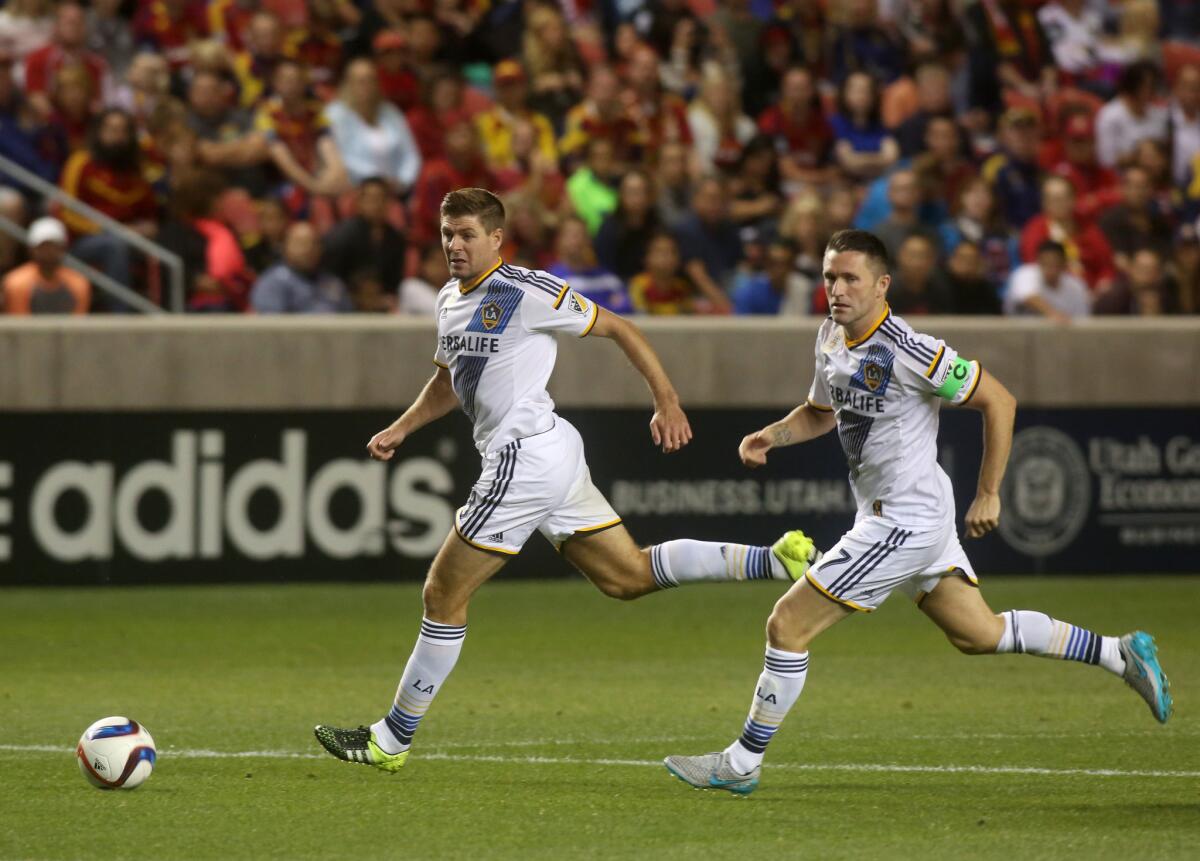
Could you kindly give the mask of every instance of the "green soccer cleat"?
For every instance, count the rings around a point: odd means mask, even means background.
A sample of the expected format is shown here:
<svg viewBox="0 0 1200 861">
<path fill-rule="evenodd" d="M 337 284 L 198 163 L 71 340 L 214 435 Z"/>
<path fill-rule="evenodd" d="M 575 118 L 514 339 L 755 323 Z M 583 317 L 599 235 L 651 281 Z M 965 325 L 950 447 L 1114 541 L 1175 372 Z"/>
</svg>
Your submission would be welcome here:
<svg viewBox="0 0 1200 861">
<path fill-rule="evenodd" d="M 757 766 L 749 774 L 741 774 L 733 770 L 727 753 L 720 752 L 695 756 L 669 756 L 664 759 L 664 764 L 669 772 L 679 779 L 698 789 L 722 789 L 738 795 L 748 795 L 757 788 L 761 772 L 761 766 Z"/>
<path fill-rule="evenodd" d="M 823 554 L 816 548 L 814 542 L 800 530 L 793 530 L 786 533 L 772 545 L 771 551 L 783 565 L 792 581 L 800 581 L 811 566 L 820 560 Z"/>
<path fill-rule="evenodd" d="M 1166 723 L 1174 711 L 1169 682 L 1157 659 L 1157 648 L 1152 637 L 1145 632 L 1137 631 L 1120 637 L 1119 650 L 1126 663 L 1123 678 L 1148 704 L 1153 715 L 1160 723 Z"/>
<path fill-rule="evenodd" d="M 331 755 L 345 762 L 367 765 L 389 773 L 396 773 L 404 766 L 409 754 L 408 750 L 395 754 L 388 754 L 379 747 L 369 727 L 361 726 L 356 729 L 346 729 L 322 725 L 317 725 L 313 730 L 318 741 Z"/>
</svg>

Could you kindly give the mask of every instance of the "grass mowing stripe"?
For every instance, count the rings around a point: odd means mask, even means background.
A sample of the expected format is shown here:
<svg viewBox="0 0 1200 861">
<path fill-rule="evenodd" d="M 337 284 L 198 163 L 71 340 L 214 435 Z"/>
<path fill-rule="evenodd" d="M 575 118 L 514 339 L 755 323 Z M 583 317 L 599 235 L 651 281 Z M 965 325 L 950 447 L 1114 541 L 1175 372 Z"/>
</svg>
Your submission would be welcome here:
<svg viewBox="0 0 1200 861">
<path fill-rule="evenodd" d="M 831 771 L 885 773 L 906 773 L 1063 776 L 1181 778 L 1200 779 L 1200 771 L 1173 771 L 1031 767 L 1019 766 L 917 765 L 870 763 L 772 763 L 769 768 L 808 771 Z M 452 754 L 434 751 L 422 753 L 420 759 L 435 761 L 546 765 L 633 766 L 638 767 L 662 766 L 661 761 L 634 759 Z M 330 758 L 322 754 L 276 750 L 240 751 L 220 751 L 200 749 L 163 750 L 164 755 L 187 759 L 229 759 L 252 758 L 297 759 L 313 760 Z M 50 745 L 20 745 L 0 744 L 0 751 L 15 752 L 71 754 L 74 750 Z"/>
</svg>

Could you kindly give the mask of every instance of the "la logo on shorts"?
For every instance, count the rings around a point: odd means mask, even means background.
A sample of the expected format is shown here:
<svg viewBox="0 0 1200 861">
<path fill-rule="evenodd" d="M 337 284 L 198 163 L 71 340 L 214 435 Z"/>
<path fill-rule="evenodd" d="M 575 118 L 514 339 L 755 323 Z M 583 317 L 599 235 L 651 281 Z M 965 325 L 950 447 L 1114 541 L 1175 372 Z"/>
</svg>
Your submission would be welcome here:
<svg viewBox="0 0 1200 861">
<path fill-rule="evenodd" d="M 485 329 L 489 331 L 496 327 L 500 321 L 502 312 L 500 306 L 494 302 L 490 302 L 480 307 L 481 322 Z"/>
</svg>

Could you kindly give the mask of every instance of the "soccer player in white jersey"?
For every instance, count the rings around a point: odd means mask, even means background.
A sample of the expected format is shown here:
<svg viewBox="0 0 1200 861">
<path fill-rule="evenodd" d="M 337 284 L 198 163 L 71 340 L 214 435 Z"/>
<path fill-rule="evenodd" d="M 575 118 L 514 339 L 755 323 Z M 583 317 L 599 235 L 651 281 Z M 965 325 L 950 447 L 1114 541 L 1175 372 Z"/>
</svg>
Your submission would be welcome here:
<svg viewBox="0 0 1200 861">
<path fill-rule="evenodd" d="M 1010 450 L 1016 401 L 1000 382 L 941 340 L 916 332 L 887 307 L 887 252 L 878 238 L 864 231 L 844 230 L 831 237 L 822 262 L 830 316 L 819 329 L 815 350 L 815 377 L 806 403 L 778 422 L 744 438 L 738 452 L 747 467 L 763 466 L 770 449 L 805 442 L 837 428 L 858 508 L 853 527 L 821 559 L 797 574 L 797 581 L 777 603 L 768 621 L 766 658 L 741 735 L 722 751 L 698 756 L 670 756 L 664 761 L 670 773 L 694 786 L 748 794 L 757 787 L 765 748 L 804 688 L 811 640 L 854 612 L 872 612 L 896 588 L 909 595 L 957 648 L 967 654 L 1024 653 L 1097 665 L 1122 678 L 1145 699 L 1157 720 L 1165 723 L 1173 710 L 1167 680 L 1159 665 L 1153 638 L 1141 631 L 1118 637 L 1102 636 L 1029 609 L 994 613 L 980 594 L 977 578 L 956 534 L 952 487 L 935 459 L 939 409 L 943 402 L 980 410 L 984 426 L 983 455 L 976 496 L 965 516 L 966 535 L 978 538 L 997 526 L 1000 515 L 1000 486 Z M 775 545 L 787 560 L 787 536 Z"/>
<path fill-rule="evenodd" d="M 314 729 L 319 742 L 335 757 L 393 772 L 404 766 L 416 728 L 454 666 L 464 643 L 469 599 L 538 530 L 557 547 L 605 595 L 625 600 L 695 581 L 793 579 L 808 567 L 795 556 L 819 557 L 809 540 L 790 532 L 773 548 L 682 539 L 641 549 L 633 541 L 607 500 L 592 483 L 578 432 L 556 413 L 546 388 L 557 353 L 556 333 L 613 339 L 648 384 L 656 407 L 650 423 L 651 440 L 669 454 L 687 444 L 693 434 L 661 362 L 637 327 L 573 291 L 567 283 L 547 273 L 504 264 L 498 253 L 503 243 L 504 205 L 484 189 L 464 189 L 448 193 L 441 206 L 441 237 L 452 278 L 437 295 L 437 370 L 407 412 L 367 444 L 371 457 L 386 461 L 414 431 L 460 406 L 473 423 L 475 443 L 482 457 L 482 472 L 429 571 L 423 593 L 424 614 L 418 639 L 387 714 L 372 726 L 349 729 L 320 725 Z M 786 540 L 792 558 L 785 564 L 776 550 Z"/>
</svg>

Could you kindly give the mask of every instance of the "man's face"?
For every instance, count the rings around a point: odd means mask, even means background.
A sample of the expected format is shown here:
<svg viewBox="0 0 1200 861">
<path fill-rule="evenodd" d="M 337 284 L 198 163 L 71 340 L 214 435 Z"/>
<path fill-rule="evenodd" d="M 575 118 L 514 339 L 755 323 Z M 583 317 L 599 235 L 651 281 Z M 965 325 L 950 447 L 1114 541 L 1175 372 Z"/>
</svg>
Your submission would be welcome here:
<svg viewBox="0 0 1200 861">
<path fill-rule="evenodd" d="M 713 182 L 704 182 L 696 191 L 693 197 L 692 208 L 701 221 L 711 224 L 719 222 L 724 214 L 724 202 L 722 188 L 720 184 Z"/>
<path fill-rule="evenodd" d="M 1005 147 L 1012 156 L 1024 161 L 1033 161 L 1036 156 L 1040 134 L 1036 123 L 1021 121 L 1007 127 L 1003 133 L 1003 141 Z"/>
<path fill-rule="evenodd" d="M 894 210 L 909 212 L 917 207 L 919 200 L 919 190 L 916 175 L 909 171 L 901 171 L 894 174 L 889 182 L 888 189 L 888 198 Z"/>
<path fill-rule="evenodd" d="M 1056 286 L 1066 267 L 1066 262 L 1063 255 L 1055 251 L 1043 251 L 1036 258 L 1046 284 L 1050 286 Z"/>
<path fill-rule="evenodd" d="M 890 283 L 890 276 L 877 274 L 866 255 L 857 251 L 839 252 L 831 249 L 826 251 L 823 261 L 823 277 L 831 318 L 841 326 L 852 326 L 857 323 L 868 325 L 882 314 L 887 288 Z"/>
<path fill-rule="evenodd" d="M 898 264 L 905 286 L 914 285 L 924 285 L 931 277 L 936 260 L 936 254 L 930 242 L 922 237 L 914 236 L 906 240 L 901 246 L 898 256 Z"/>
<path fill-rule="evenodd" d="M 282 33 L 278 22 L 273 15 L 265 14 L 254 15 L 249 28 L 248 35 L 252 51 L 256 55 L 262 57 L 274 57 L 280 54 L 282 46 Z"/>
<path fill-rule="evenodd" d="M 560 257 L 567 259 L 577 259 L 584 253 L 588 245 L 589 239 L 586 227 L 581 221 L 569 220 L 564 223 L 559 230 L 557 241 L 557 250 Z"/>
<path fill-rule="evenodd" d="M 51 270 L 58 268 L 61 264 L 65 255 L 65 247 L 56 242 L 48 241 L 39 244 L 30 250 L 31 257 L 35 264 L 44 269 Z"/>
<path fill-rule="evenodd" d="M 661 183 L 669 187 L 684 183 L 687 178 L 688 169 L 687 160 L 687 150 L 681 144 L 671 143 L 665 145 L 660 152 L 658 167 L 658 178 Z"/>
<path fill-rule="evenodd" d="M 918 101 L 922 110 L 929 113 L 935 113 L 948 110 L 951 104 L 950 97 L 950 83 L 948 75 L 943 71 L 933 69 L 925 71 L 917 77 L 917 91 Z"/>
<path fill-rule="evenodd" d="M 1056 221 L 1066 221 L 1072 217 L 1074 206 L 1074 194 L 1071 186 L 1066 180 L 1056 179 L 1046 183 L 1043 189 L 1042 199 L 1044 212 L 1049 219 Z"/>
<path fill-rule="evenodd" d="M 522 78 L 511 78 L 497 84 L 496 91 L 498 102 L 510 111 L 517 111 L 524 107 L 526 99 L 526 84 Z"/>
<path fill-rule="evenodd" d="M 488 234 L 477 216 L 465 216 L 457 218 L 443 218 L 441 224 L 442 242 L 450 275 L 465 282 L 473 280 L 488 269 L 496 262 L 503 239 L 503 229 L 497 229 Z"/>
<path fill-rule="evenodd" d="M 304 73 L 301 67 L 291 63 L 287 63 L 282 65 L 277 69 L 273 78 L 275 92 L 286 101 L 300 100 L 305 94 L 306 83 Z"/>
<path fill-rule="evenodd" d="M 386 218 L 388 199 L 386 189 L 377 183 L 372 183 L 363 187 L 359 193 L 358 210 L 360 215 L 368 222 L 377 223 L 383 222 Z"/>
<path fill-rule="evenodd" d="M 67 4 L 59 7 L 56 23 L 56 32 L 58 41 L 63 45 L 71 48 L 83 46 L 86 36 L 86 20 L 82 8 L 74 4 Z"/>
<path fill-rule="evenodd" d="M 793 256 L 790 250 L 786 246 L 772 245 L 767 250 L 765 260 L 765 271 L 770 281 L 774 284 L 783 284 L 792 270 Z"/>
<path fill-rule="evenodd" d="M 446 153 L 450 160 L 459 164 L 469 163 L 477 154 L 478 149 L 475 128 L 471 123 L 463 121 L 451 126 L 446 132 L 444 141 Z"/>
<path fill-rule="evenodd" d="M 811 101 L 813 94 L 813 85 L 811 77 L 805 72 L 800 70 L 792 70 L 784 77 L 781 87 L 781 102 L 794 106 L 805 105 Z"/>
<path fill-rule="evenodd" d="M 952 161 L 959 156 L 960 142 L 958 131 L 953 121 L 941 117 L 930 122 L 926 131 L 925 140 L 927 148 L 934 157 L 940 162 Z"/>
<path fill-rule="evenodd" d="M 1139 292 L 1159 289 L 1162 281 L 1163 273 L 1163 265 L 1157 254 L 1149 251 L 1140 251 L 1134 257 L 1129 266 L 1129 276 L 1130 284 L 1135 292 Z"/>
<path fill-rule="evenodd" d="M 646 267 L 651 273 L 661 277 L 670 277 L 677 273 L 680 262 L 680 253 L 674 241 L 665 237 L 658 237 L 648 248 L 646 258 Z"/>
<path fill-rule="evenodd" d="M 295 270 L 306 273 L 313 272 L 317 269 L 320 260 L 321 248 L 319 238 L 314 228 L 307 224 L 295 224 L 290 228 L 285 239 L 284 252 L 284 257 L 288 265 Z"/>
<path fill-rule="evenodd" d="M 1149 205 L 1153 191 L 1149 177 L 1146 172 L 1138 169 L 1129 169 L 1123 179 L 1122 190 L 1124 201 L 1131 208 L 1137 210 L 1144 209 Z"/>
<path fill-rule="evenodd" d="M 983 277 L 983 259 L 978 247 L 968 242 L 961 242 L 950 256 L 947 262 L 947 270 L 956 277 L 963 279 L 975 279 Z"/>
<path fill-rule="evenodd" d="M 116 151 L 128 147 L 132 142 L 130 129 L 126 120 L 120 114 L 109 114 L 105 118 L 99 130 L 98 141 L 102 148 L 108 151 Z"/>
<path fill-rule="evenodd" d="M 225 96 L 222 85 L 214 75 L 203 74 L 195 77 L 189 89 L 189 103 L 193 110 L 202 117 L 210 118 L 219 115 L 225 107 Z"/>
<path fill-rule="evenodd" d="M 1200 68 L 1193 66 L 1185 66 L 1178 74 L 1174 91 L 1175 96 L 1183 109 L 1190 113 L 1200 109 Z"/>
</svg>

